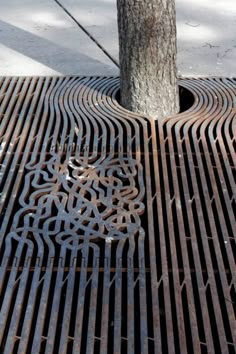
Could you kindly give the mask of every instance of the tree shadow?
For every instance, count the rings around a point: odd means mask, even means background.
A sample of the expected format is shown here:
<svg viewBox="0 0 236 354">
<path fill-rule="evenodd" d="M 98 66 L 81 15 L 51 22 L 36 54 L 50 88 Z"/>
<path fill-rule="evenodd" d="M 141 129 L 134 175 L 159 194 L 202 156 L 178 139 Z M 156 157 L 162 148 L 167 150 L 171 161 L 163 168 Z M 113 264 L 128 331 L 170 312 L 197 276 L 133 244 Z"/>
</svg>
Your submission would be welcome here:
<svg viewBox="0 0 236 354">
<path fill-rule="evenodd" d="M 111 74 L 115 71 L 112 62 L 111 66 L 92 57 L 94 53 L 91 50 L 91 45 L 88 45 L 88 50 L 90 49 L 91 53 L 91 57 L 77 50 L 73 50 L 67 47 L 64 47 L 48 39 L 46 39 L 15 26 L 4 21 L 0 20 L 0 44 L 34 60 L 46 66 L 63 75 L 94 75 L 100 72 L 102 76 L 106 73 Z M 75 48 L 80 46 L 80 41 L 78 35 L 78 43 L 75 43 Z M 4 48 L 1 52 L 0 57 L 4 55 Z"/>
</svg>

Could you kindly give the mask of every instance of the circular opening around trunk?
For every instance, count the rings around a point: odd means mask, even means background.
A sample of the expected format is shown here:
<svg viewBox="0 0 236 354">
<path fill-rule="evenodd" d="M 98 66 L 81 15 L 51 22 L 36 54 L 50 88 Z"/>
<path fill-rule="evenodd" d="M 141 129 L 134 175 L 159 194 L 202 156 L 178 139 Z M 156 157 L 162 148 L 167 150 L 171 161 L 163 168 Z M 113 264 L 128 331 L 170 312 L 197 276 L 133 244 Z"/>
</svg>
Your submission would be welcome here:
<svg viewBox="0 0 236 354">
<path fill-rule="evenodd" d="M 180 85 L 179 86 L 179 91 L 180 105 L 180 109 L 179 113 L 183 113 L 188 110 L 193 106 L 194 102 L 194 96 L 191 91 L 184 87 Z M 118 90 L 115 97 L 116 101 L 121 105 L 120 98 L 120 90 Z"/>
</svg>

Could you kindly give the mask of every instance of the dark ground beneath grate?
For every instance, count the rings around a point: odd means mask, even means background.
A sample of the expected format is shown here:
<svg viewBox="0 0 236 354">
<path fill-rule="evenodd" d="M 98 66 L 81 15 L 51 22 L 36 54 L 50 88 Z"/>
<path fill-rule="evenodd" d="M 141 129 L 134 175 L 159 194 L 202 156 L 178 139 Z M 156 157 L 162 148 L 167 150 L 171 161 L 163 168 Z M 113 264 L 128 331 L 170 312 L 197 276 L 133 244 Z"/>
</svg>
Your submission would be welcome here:
<svg viewBox="0 0 236 354">
<path fill-rule="evenodd" d="M 181 114 L 157 121 L 128 112 L 119 105 L 119 78 L 78 77 L 0 78 L 0 326 L 0 353 L 165 353 L 236 353 L 236 274 L 235 270 L 236 178 L 236 105 L 236 80 L 226 78 L 180 79 Z"/>
</svg>

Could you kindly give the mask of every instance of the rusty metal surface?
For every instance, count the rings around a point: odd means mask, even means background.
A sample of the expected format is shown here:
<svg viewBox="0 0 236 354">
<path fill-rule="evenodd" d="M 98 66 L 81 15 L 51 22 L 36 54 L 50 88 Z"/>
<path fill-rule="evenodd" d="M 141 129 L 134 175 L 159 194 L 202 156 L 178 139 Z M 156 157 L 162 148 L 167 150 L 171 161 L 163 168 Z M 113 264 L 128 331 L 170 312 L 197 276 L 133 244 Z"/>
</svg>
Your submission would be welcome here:
<svg viewBox="0 0 236 354">
<path fill-rule="evenodd" d="M 0 78 L 0 340 L 0 353 L 172 353 L 236 353 L 236 274 L 235 270 L 236 176 L 236 107 L 235 103 L 236 81 L 232 79 L 182 79 L 179 84 L 194 97 L 193 104 L 188 110 L 176 116 L 158 122 L 127 112 L 115 100 L 120 85 L 118 78 Z"/>
</svg>

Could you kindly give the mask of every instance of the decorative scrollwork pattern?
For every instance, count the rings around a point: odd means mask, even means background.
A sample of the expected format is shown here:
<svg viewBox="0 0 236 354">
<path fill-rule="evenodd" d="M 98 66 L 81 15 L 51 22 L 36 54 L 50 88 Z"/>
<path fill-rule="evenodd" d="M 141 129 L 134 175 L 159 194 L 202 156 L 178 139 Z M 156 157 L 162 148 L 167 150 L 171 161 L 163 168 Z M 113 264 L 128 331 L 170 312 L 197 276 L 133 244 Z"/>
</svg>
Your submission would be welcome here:
<svg viewBox="0 0 236 354">
<path fill-rule="evenodd" d="M 87 163 L 82 159 L 76 159 L 76 157 L 70 157 L 69 161 L 60 162 L 60 155 L 52 154 L 50 159 L 26 174 L 24 188 L 19 200 L 21 208 L 15 216 L 12 229 L 15 233 L 21 229 L 37 231 L 38 234 L 54 237 L 59 244 L 65 244 L 69 247 L 76 247 L 83 238 L 90 239 L 104 238 L 109 242 L 132 236 L 141 231 L 140 215 L 144 212 L 144 205 L 142 201 L 144 197 L 144 191 L 141 187 L 143 173 L 141 163 L 131 158 L 106 159 L 100 163 Z M 19 226 L 19 222 L 24 225 Z"/>
</svg>

